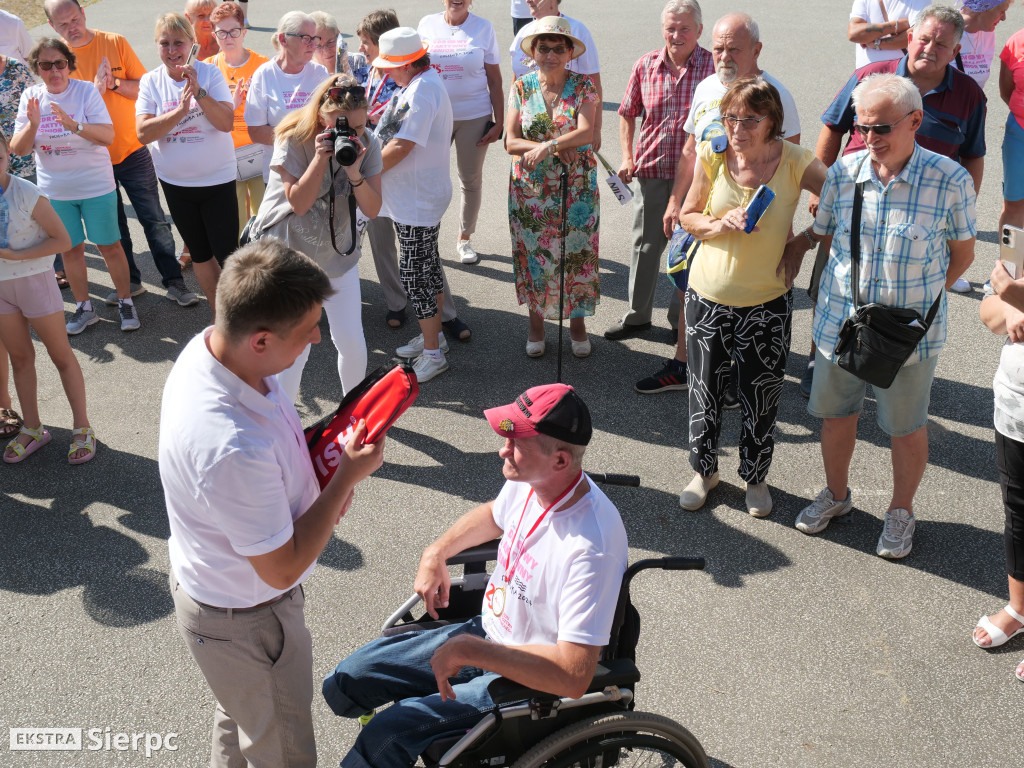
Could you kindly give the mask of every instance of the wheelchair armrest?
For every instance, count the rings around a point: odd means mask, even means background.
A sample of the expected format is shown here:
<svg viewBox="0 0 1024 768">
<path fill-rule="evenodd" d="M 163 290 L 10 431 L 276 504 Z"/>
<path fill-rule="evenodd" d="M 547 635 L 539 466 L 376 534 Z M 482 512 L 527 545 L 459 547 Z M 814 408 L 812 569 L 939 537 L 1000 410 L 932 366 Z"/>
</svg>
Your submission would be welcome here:
<svg viewBox="0 0 1024 768">
<path fill-rule="evenodd" d="M 487 543 L 468 548 L 447 559 L 447 565 L 463 565 L 469 563 L 483 563 L 497 559 L 498 546 L 500 541 L 498 538 Z"/>
<path fill-rule="evenodd" d="M 613 659 L 598 662 L 593 680 L 588 688 L 588 692 L 600 691 L 609 686 L 631 686 L 637 682 L 641 676 L 633 661 L 629 659 Z M 495 704 L 500 705 L 518 701 L 533 699 L 549 700 L 559 698 L 555 695 L 529 688 L 504 677 L 498 677 L 488 685 L 488 692 Z"/>
</svg>

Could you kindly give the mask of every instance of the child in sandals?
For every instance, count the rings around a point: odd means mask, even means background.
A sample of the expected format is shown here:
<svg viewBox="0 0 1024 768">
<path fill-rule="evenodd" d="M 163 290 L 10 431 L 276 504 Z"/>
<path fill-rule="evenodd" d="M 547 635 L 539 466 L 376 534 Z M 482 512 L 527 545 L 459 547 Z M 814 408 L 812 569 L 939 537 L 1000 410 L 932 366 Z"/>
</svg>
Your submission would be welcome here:
<svg viewBox="0 0 1024 768">
<path fill-rule="evenodd" d="M 82 371 L 69 343 L 64 322 L 64 308 L 60 290 L 52 277 L 54 254 L 70 248 L 70 239 L 57 213 L 35 185 L 8 173 L 8 140 L 0 131 L 0 340 L 10 355 L 13 377 L 23 416 L 23 424 L 17 436 L 7 444 L 2 457 L 6 463 L 19 463 L 50 441 L 50 433 L 42 426 L 38 410 L 37 383 L 30 326 L 41 340 L 60 375 L 73 415 L 73 440 L 68 456 L 71 464 L 85 463 L 95 455 L 96 441 L 86 413 L 86 394 Z"/>
</svg>

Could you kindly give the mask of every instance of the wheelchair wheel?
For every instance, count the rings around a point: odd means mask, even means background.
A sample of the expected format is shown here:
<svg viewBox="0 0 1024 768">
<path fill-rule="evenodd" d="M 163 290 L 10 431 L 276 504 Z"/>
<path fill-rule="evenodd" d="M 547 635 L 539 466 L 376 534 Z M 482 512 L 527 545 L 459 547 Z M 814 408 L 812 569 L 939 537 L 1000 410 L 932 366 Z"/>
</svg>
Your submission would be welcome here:
<svg viewBox="0 0 1024 768">
<path fill-rule="evenodd" d="M 600 768 L 611 766 L 627 767 L 648 765 L 663 766 L 684 766 L 688 768 L 709 768 L 710 764 L 702 746 L 692 734 L 676 722 L 664 717 L 646 713 L 626 712 L 593 717 L 557 732 L 530 749 L 514 764 L 513 768 Z"/>
</svg>

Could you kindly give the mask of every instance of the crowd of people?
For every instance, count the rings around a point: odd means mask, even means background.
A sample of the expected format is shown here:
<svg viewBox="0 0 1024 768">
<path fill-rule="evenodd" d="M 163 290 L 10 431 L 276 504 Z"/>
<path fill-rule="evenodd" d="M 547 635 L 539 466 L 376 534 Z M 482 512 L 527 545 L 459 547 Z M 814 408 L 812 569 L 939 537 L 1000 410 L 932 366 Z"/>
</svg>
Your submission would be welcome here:
<svg viewBox="0 0 1024 768">
<path fill-rule="evenodd" d="M 293 444 L 299 426 L 294 403 L 322 312 L 328 317 L 343 392 L 364 379 L 367 361 L 358 270 L 365 233 L 385 299 L 384 323 L 400 329 L 411 305 L 420 332 L 397 350 L 424 383 L 449 370 L 450 340 L 468 341 L 473 331 L 457 315 L 441 257 L 441 222 L 455 194 L 450 169 L 453 147 L 461 197 L 453 254 L 472 266 L 486 154 L 499 140 L 510 157 L 508 216 L 516 300 L 527 309 L 525 355 L 545 355 L 545 321 L 568 317 L 572 354 L 584 358 L 594 351 L 586 324 L 599 304 L 599 165 L 604 95 L 595 39 L 583 23 L 561 13 L 561 0 L 512 0 L 511 82 L 504 82 L 495 27 L 458 0 L 408 26 L 391 10 L 372 11 L 354 27 L 359 51 L 350 51 L 334 16 L 290 10 L 275 25 L 270 59 L 246 47 L 248 3 L 195 0 L 157 19 L 153 38 L 161 65 L 147 72 L 123 35 L 90 28 L 78 0 L 44 0 L 53 35 L 33 41 L 10 14 L 0 14 L 0 435 L 10 439 L 3 460 L 18 463 L 49 442 L 36 401 L 32 327 L 57 368 L 74 416 L 71 464 L 91 460 L 98 446 L 85 407 L 85 381 L 68 339 L 101 320 L 89 294 L 84 249 L 88 238 L 106 263 L 123 332 L 142 325 L 133 299 L 145 291 L 133 252 L 121 191 L 135 210 L 168 298 L 184 308 L 199 303 L 181 275 L 191 267 L 215 322 L 182 353 L 167 383 L 159 460 L 171 518 L 172 588 L 185 641 L 236 612 L 274 612 L 301 646 L 282 668 L 188 643 L 220 703 L 215 737 L 229 765 L 238 751 L 277 764 L 302 764 L 312 748 L 310 661 L 300 587 L 361 480 L 380 466 L 384 444 L 362 445 L 360 426 L 348 444 L 341 470 L 321 494 Z M 974 260 L 989 105 L 983 90 L 995 64 L 995 32 L 1012 0 L 962 0 L 956 8 L 914 0 L 853 0 L 847 35 L 855 50 L 849 78 L 823 112 L 814 150 L 801 147 L 802 125 L 791 92 L 758 64 L 763 42 L 753 17 L 731 12 L 713 23 L 709 49 L 699 45 L 705 24 L 697 0 L 669 0 L 660 16 L 663 45 L 635 62 L 619 108 L 620 180 L 632 187 L 634 222 L 627 312 L 603 333 L 612 342 L 649 332 L 664 250 L 685 249 L 667 317 L 678 336 L 674 358 L 634 386 L 640 394 L 688 390 L 688 455 L 694 474 L 679 496 L 680 508 L 698 511 L 719 482 L 719 439 L 724 409 L 740 408 L 739 468 L 750 515 L 765 518 L 774 506 L 768 481 L 792 330 L 794 281 L 811 252 L 812 350 L 800 387 L 821 427 L 824 488 L 796 517 L 796 529 L 813 536 L 853 508 L 849 473 L 867 386 L 835 353 L 846 321 L 867 303 L 916 312 L 924 334 L 888 387 L 874 386 L 878 426 L 891 437 L 892 491 L 875 552 L 895 560 L 911 553 L 916 520 L 913 502 L 928 461 L 928 398 L 948 328 L 947 293 L 974 290 L 962 276 Z M 515 507 L 581 514 L 580 554 L 545 553 L 568 572 L 542 579 L 569 604 L 604 587 L 576 585 L 594 572 L 593 558 L 624 549 L 606 501 L 578 469 L 591 430 L 585 404 L 565 389 L 530 391 L 488 421 L 503 438 L 508 490 L 461 521 L 425 555 L 417 588 L 429 605 L 446 591 L 437 566 L 457 546 L 505 535 L 507 585 L 526 546 L 515 525 Z M 980 620 L 972 639 L 984 649 L 1001 646 L 1024 629 L 1024 278 L 997 261 L 980 311 L 987 328 L 1007 337 L 996 378 L 996 437 L 1005 515 L 1009 606 Z M 503 674 L 526 662 L 530 679 L 573 693 L 593 669 L 610 617 L 544 618 L 542 627 L 513 626 L 488 602 L 482 623 L 430 638 L 415 654 L 448 652 L 452 671 L 467 665 Z M 1024 228 L 1024 33 L 1021 29 L 998 54 L 998 92 L 1006 106 L 1000 228 Z M 361 716 L 399 695 L 376 682 L 386 643 L 362 650 L 325 681 L 324 694 L 337 714 Z M 440 699 L 368 726 L 344 765 L 408 764 L 423 739 L 400 741 L 386 757 L 374 751 L 374 733 L 418 731 L 420 720 L 444 721 L 444 675 Z M 290 683 L 285 698 L 298 704 L 287 750 L 259 695 L 232 700 L 228 677 L 249 674 Z M 536 660 L 480 650 L 479 638 L 514 647 L 537 642 L 560 650 Z M 814 225 L 794 233 L 793 220 L 805 190 Z M 269 500 L 279 507 L 252 526 L 237 517 Z M 486 696 L 474 674 L 455 698 Z M 160 192 L 185 248 L 177 255 Z M 76 306 L 65 322 L 60 291 L 67 286 Z M 200 409 L 212 416 L 178 423 L 172 414 Z M 9 394 L 9 357 L 21 415 Z M 772 201 L 755 216 L 751 208 L 768 193 Z M 228 446 L 212 435 L 238 434 Z M 199 457 L 191 445 L 214 446 Z"/>
</svg>

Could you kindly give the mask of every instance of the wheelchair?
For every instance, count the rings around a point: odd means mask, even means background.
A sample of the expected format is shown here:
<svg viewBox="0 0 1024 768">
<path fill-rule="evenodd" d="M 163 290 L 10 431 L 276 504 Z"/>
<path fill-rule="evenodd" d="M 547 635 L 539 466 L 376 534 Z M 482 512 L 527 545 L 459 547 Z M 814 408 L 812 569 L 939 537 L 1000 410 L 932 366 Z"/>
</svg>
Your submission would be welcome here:
<svg viewBox="0 0 1024 768">
<path fill-rule="evenodd" d="M 510 766 L 514 768 L 603 768 L 607 766 L 684 766 L 688 768 L 709 768 L 710 763 L 699 741 L 684 727 L 665 717 L 634 710 L 634 688 L 641 676 L 635 664 L 635 650 L 639 638 L 640 616 L 630 600 L 630 582 L 639 572 L 650 569 L 677 570 L 704 569 L 704 558 L 673 557 L 641 560 L 628 567 L 623 576 L 610 636 L 586 695 L 574 700 L 527 688 L 505 678 L 496 678 L 487 688 L 496 706 L 465 734 L 438 738 L 420 756 L 426 768 L 470 768 Z M 449 565 L 463 567 L 462 575 L 452 577 L 448 608 L 439 609 L 437 621 L 425 614 L 416 619 L 412 612 L 421 599 L 414 594 L 388 618 L 381 631 L 384 636 L 464 621 L 478 614 L 489 578 L 487 563 L 497 559 L 498 540 L 463 551 L 447 561 Z"/>
</svg>

